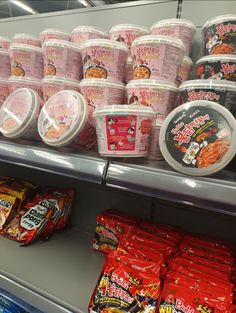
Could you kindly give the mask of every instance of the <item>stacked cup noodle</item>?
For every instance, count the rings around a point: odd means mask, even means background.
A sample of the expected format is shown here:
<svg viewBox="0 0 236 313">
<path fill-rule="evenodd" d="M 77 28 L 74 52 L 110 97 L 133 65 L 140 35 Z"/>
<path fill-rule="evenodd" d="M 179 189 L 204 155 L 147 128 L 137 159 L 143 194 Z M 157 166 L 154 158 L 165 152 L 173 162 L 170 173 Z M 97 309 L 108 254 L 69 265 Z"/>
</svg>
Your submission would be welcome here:
<svg viewBox="0 0 236 313">
<path fill-rule="evenodd" d="M 7 38 L 1 36 L 0 39 L 0 106 L 3 103 L 9 94 L 7 80 L 10 75 L 10 57 L 8 49 L 10 45 L 10 40 Z"/>
</svg>

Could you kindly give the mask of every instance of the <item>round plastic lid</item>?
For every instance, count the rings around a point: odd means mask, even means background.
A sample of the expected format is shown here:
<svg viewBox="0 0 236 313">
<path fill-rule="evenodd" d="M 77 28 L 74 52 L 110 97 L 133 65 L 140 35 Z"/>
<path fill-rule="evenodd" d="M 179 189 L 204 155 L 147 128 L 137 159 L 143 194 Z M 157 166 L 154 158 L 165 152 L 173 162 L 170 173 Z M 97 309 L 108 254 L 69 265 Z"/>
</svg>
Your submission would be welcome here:
<svg viewBox="0 0 236 313">
<path fill-rule="evenodd" d="M 6 49 L 0 48 L 0 54 L 9 55 L 9 51 Z"/>
<path fill-rule="evenodd" d="M 40 35 L 42 35 L 50 33 L 65 34 L 63 35 L 71 36 L 69 34 L 59 29 L 53 29 L 49 28 L 51 29 L 46 29 L 41 32 L 40 31 Z"/>
<path fill-rule="evenodd" d="M 143 32 L 144 33 L 149 34 L 148 29 L 147 29 L 144 27 L 139 25 L 133 24 L 117 24 L 119 25 L 114 25 L 109 31 L 109 33 L 116 31 L 123 30 L 138 30 Z"/>
<path fill-rule="evenodd" d="M 8 79 L 0 77 L 0 84 L 4 84 L 8 85 Z"/>
<path fill-rule="evenodd" d="M 3 135 L 10 138 L 19 136 L 22 133 L 27 129 L 27 127 L 36 116 L 39 110 L 39 105 L 36 94 L 33 90 L 26 88 L 19 88 L 9 95 L 2 105 L 0 109 L 0 130 Z"/>
<path fill-rule="evenodd" d="M 108 105 L 110 106 L 105 106 L 101 108 L 95 109 L 94 113 L 93 114 L 94 117 L 101 115 L 105 115 L 107 114 L 111 115 L 120 114 L 137 114 L 155 116 L 155 113 L 151 107 L 148 107 L 136 105 Z"/>
<path fill-rule="evenodd" d="M 186 63 L 192 66 L 193 64 L 193 62 L 191 58 L 187 56 L 184 56 L 182 63 Z"/>
<path fill-rule="evenodd" d="M 40 41 L 41 40 L 37 37 L 33 35 L 25 33 L 18 33 L 14 35 L 13 38 L 13 39 L 24 38 L 28 38 Z"/>
<path fill-rule="evenodd" d="M 178 90 L 174 83 L 166 82 L 161 80 L 147 79 L 142 79 L 138 80 L 131 80 L 126 86 L 126 88 L 143 87 L 152 87 L 150 88 L 161 89 L 159 88 L 170 90 L 177 92 Z"/>
<path fill-rule="evenodd" d="M 122 50 L 128 53 L 128 48 L 122 43 L 118 42 L 114 40 L 104 39 L 91 39 L 89 40 L 88 40 L 84 43 L 81 45 L 81 49 L 87 48 L 90 47 L 98 46 L 105 47 L 103 46 L 110 48 L 114 48 Z"/>
<path fill-rule="evenodd" d="M 35 52 L 42 53 L 42 49 L 39 47 L 34 46 L 25 44 L 20 44 L 16 43 L 18 44 L 13 44 L 10 46 L 10 50 L 25 50 Z"/>
<path fill-rule="evenodd" d="M 196 65 L 200 63 L 203 63 L 208 61 L 212 62 L 217 61 L 231 61 L 236 62 L 236 55 L 226 54 L 219 54 L 217 55 L 213 55 L 205 56 L 199 59 L 196 63 Z"/>
<path fill-rule="evenodd" d="M 236 92 L 236 82 L 229 81 L 225 80 L 205 79 L 198 79 L 196 80 L 192 80 L 186 81 L 181 84 L 179 88 L 179 92 L 180 91 L 190 88 L 207 88 L 205 89 L 212 88 L 223 88 L 226 90 L 231 90 Z"/>
<path fill-rule="evenodd" d="M 12 41 L 8 38 L 3 36 L 0 36 L 0 40 L 2 40 L 10 42 Z"/>
<path fill-rule="evenodd" d="M 30 84 L 41 85 L 41 81 L 37 79 L 35 79 L 28 77 L 11 76 L 8 79 L 8 83 L 21 83 Z"/>
<path fill-rule="evenodd" d="M 203 100 L 199 100 L 186 103 L 178 107 L 169 114 L 165 120 L 161 128 L 159 141 L 161 152 L 171 167 L 178 171 L 188 175 L 199 176 L 204 176 L 213 174 L 221 170 L 232 160 L 236 153 L 236 121 L 233 115 L 226 109 L 222 106 L 213 102 Z"/>
<path fill-rule="evenodd" d="M 151 30 L 156 27 L 166 26 L 171 27 L 169 26 L 174 26 L 181 25 L 196 30 L 196 27 L 192 21 L 185 19 L 180 19 L 174 18 L 172 19 L 165 19 L 158 22 L 152 25 L 150 29 Z"/>
<path fill-rule="evenodd" d="M 107 36 L 109 35 L 103 30 L 96 27 L 90 26 L 86 26 L 86 25 L 84 26 L 79 26 L 75 28 L 72 30 L 72 34 L 76 33 L 77 32 L 94 32 Z"/>
<path fill-rule="evenodd" d="M 87 120 L 88 112 L 87 105 L 85 100 L 81 94 L 75 91 L 68 90 L 64 90 L 57 93 L 49 98 L 49 99 L 44 105 L 40 113 L 38 120 L 38 128 L 39 134 L 43 141 L 49 145 L 56 146 L 62 146 L 67 144 L 73 140 L 79 133 L 83 128 Z"/>
<path fill-rule="evenodd" d="M 224 15 L 222 15 L 214 17 L 206 21 L 207 22 L 203 25 L 202 29 L 205 28 L 206 28 L 213 25 L 213 24 L 217 24 L 228 21 L 233 21 L 235 20 L 236 22 L 236 15 L 228 14 Z"/>
<path fill-rule="evenodd" d="M 159 43 L 170 44 L 175 46 L 179 48 L 184 51 L 185 51 L 185 47 L 182 41 L 182 40 L 170 36 L 154 35 L 144 35 L 146 36 L 142 36 L 135 39 L 131 47 L 132 47 L 136 45 L 150 43 Z"/>
<path fill-rule="evenodd" d="M 99 79 L 94 78 L 90 79 L 85 79 L 81 80 L 80 85 L 80 87 L 88 86 L 99 87 L 111 87 L 120 89 L 124 90 L 125 88 L 125 86 L 121 83 L 115 81 L 104 79 Z"/>
<path fill-rule="evenodd" d="M 51 39 L 49 40 L 44 42 L 42 46 L 42 48 L 44 48 L 48 46 L 49 46 L 52 47 L 50 46 L 65 48 L 69 48 L 74 50 L 80 52 L 80 48 L 76 45 L 70 42 L 63 40 L 55 39 Z"/>
<path fill-rule="evenodd" d="M 67 84 L 72 86 L 80 88 L 79 87 L 79 82 L 74 80 L 70 80 L 62 77 L 54 76 L 45 76 L 42 80 L 41 82 L 44 83 L 48 83 L 63 84 Z"/>
</svg>

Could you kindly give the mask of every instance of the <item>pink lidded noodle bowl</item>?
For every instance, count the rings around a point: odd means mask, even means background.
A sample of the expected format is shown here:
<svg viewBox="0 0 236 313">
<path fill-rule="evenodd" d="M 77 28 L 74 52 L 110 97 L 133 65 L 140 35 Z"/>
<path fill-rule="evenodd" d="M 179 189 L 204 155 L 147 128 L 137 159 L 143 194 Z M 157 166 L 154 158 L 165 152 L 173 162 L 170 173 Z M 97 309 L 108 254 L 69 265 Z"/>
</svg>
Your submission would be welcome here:
<svg viewBox="0 0 236 313">
<path fill-rule="evenodd" d="M 39 36 L 42 44 L 46 41 L 54 39 L 67 41 L 71 41 L 71 35 L 61 30 L 57 29 L 46 29 L 40 33 Z"/>
<path fill-rule="evenodd" d="M 179 67 L 177 76 L 176 80 L 176 84 L 178 88 L 179 87 L 181 83 L 189 79 L 189 76 L 193 66 L 193 62 L 189 57 L 185 56 L 184 56 L 183 60 Z"/>
<path fill-rule="evenodd" d="M 112 105 L 97 109 L 96 109 L 93 115 L 96 122 L 96 129 L 98 141 L 98 146 L 99 154 L 104 156 L 123 157 L 143 157 L 147 155 L 150 138 L 155 117 L 155 114 L 151 108 L 139 106 L 117 105 Z"/>
<path fill-rule="evenodd" d="M 156 124 L 153 128 L 151 137 L 150 142 L 149 149 L 147 157 L 148 159 L 153 160 L 159 161 L 164 160 L 163 156 L 162 156 L 159 144 L 159 138 L 161 126 L 161 124 Z"/>
<path fill-rule="evenodd" d="M 129 82 L 126 86 L 126 93 L 129 105 L 138 105 L 142 106 L 151 107 L 156 114 L 156 121 L 161 124 L 166 117 L 175 107 L 177 99 L 177 90 L 176 86 L 172 83 L 167 83 L 169 82 L 154 80 L 147 79 L 143 80 L 133 80 Z"/>
<path fill-rule="evenodd" d="M 126 44 L 127 47 L 130 48 L 134 40 L 139 37 L 144 35 L 148 35 L 148 33 L 149 33 L 147 29 L 141 26 L 133 24 L 120 24 L 112 27 L 109 32 L 109 37 L 111 40 L 115 40 Z"/>
<path fill-rule="evenodd" d="M 14 44 L 16 45 L 11 45 L 10 49 L 11 69 L 11 74 L 12 76 L 16 76 L 27 77 L 37 79 L 42 79 L 43 75 L 43 62 L 42 49 L 34 46 L 19 44 Z"/>
<path fill-rule="evenodd" d="M 8 79 L 8 84 L 9 92 L 11 93 L 15 91 L 16 89 L 21 88 L 29 88 L 37 92 L 41 98 L 43 97 L 41 85 L 41 81 L 40 80 L 24 77 L 10 76 Z"/>
<path fill-rule="evenodd" d="M 133 43 L 131 49 L 131 53 L 133 60 L 133 79 L 152 79 L 163 80 L 174 83 L 177 75 L 178 68 L 182 61 L 184 54 L 185 49 L 183 44 L 181 40 L 172 37 L 164 36 L 156 36 L 148 35 L 137 38 Z"/>
<path fill-rule="evenodd" d="M 0 48 L 0 73 L 1 77 L 6 78 L 8 78 L 9 77 L 11 72 L 10 59 L 10 55 L 8 50 L 6 49 Z"/>
<path fill-rule="evenodd" d="M 2 78 L 0 78 L 0 107 L 9 95 L 8 83 L 6 79 Z"/>
<path fill-rule="evenodd" d="M 0 37 L 0 48 L 7 49 L 9 49 L 11 42 L 12 41 L 8 38 L 1 36 Z"/>
<path fill-rule="evenodd" d="M 81 59 L 80 50 L 77 46 L 72 43 L 66 41 L 58 40 L 51 40 L 44 43 L 43 46 L 44 68 L 44 75 L 56 76 L 79 81 L 82 77 L 82 66 Z"/>
<path fill-rule="evenodd" d="M 82 57 L 83 65 L 84 78 L 99 78 L 112 80 L 116 81 L 123 82 L 124 75 L 125 69 L 125 64 L 127 59 L 128 53 L 128 48 L 123 44 L 112 40 L 104 39 L 96 39 L 92 40 L 89 40 L 82 45 L 81 48 Z"/>
<path fill-rule="evenodd" d="M 30 34 L 22 33 L 17 33 L 12 39 L 12 44 L 23 44 L 30 45 L 38 47 L 41 47 L 41 43 L 40 39 L 35 36 L 34 36 Z"/>
<path fill-rule="evenodd" d="M 25 88 L 21 88 L 16 90 L 10 95 L 8 97 L 2 105 L 0 109 L 0 130 L 3 135 L 4 136 L 12 139 L 23 138 L 35 139 L 38 138 L 37 131 L 37 120 L 40 108 L 41 103 L 42 101 L 39 96 L 36 92 L 30 89 Z"/>
<path fill-rule="evenodd" d="M 183 19 L 167 19 L 158 22 L 151 26 L 150 31 L 151 35 L 161 35 L 174 37 L 180 39 L 184 43 L 185 49 L 185 54 L 188 55 L 190 54 L 192 46 L 194 35 L 196 31 L 196 27 L 191 21 Z"/>
<path fill-rule="evenodd" d="M 42 82 L 43 97 L 44 101 L 46 101 L 53 95 L 60 91 L 65 90 L 74 90 L 78 92 L 79 92 L 79 83 L 78 81 L 70 80 L 64 78 L 53 76 L 45 76 Z"/>
<path fill-rule="evenodd" d="M 104 31 L 96 27 L 88 26 L 79 26 L 75 28 L 74 28 L 71 34 L 71 39 L 73 43 L 75 43 L 80 46 L 81 45 L 86 41 L 92 39 L 106 39 L 108 38 L 108 34 Z"/>
<path fill-rule="evenodd" d="M 51 146 L 58 147 L 66 146 L 71 144 L 75 147 L 83 149 L 88 149 L 94 146 L 96 142 L 96 134 L 95 130 L 88 122 L 88 110 L 86 101 L 80 93 L 70 90 L 64 90 L 66 91 L 61 91 L 50 97 L 48 101 L 45 103 L 43 108 L 40 113 L 38 121 L 38 131 L 40 136 L 45 143 Z"/>
</svg>

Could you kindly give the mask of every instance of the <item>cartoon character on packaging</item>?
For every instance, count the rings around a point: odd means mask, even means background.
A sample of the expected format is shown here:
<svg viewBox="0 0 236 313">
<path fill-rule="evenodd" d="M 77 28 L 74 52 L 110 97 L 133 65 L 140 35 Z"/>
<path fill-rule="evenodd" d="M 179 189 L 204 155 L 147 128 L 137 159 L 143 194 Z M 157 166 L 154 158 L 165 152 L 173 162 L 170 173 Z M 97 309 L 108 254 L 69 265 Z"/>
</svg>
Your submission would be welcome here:
<svg viewBox="0 0 236 313">
<path fill-rule="evenodd" d="M 110 142 L 109 146 L 111 150 L 115 150 L 116 148 L 116 144 L 114 142 Z"/>
</svg>

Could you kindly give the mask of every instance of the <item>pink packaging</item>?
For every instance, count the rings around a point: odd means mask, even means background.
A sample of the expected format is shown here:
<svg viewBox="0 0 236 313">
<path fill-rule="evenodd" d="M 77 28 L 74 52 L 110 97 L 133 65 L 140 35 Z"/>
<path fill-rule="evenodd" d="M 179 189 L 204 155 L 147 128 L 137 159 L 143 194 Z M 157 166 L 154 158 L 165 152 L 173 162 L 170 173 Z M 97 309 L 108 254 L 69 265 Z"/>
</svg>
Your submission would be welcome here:
<svg viewBox="0 0 236 313">
<path fill-rule="evenodd" d="M 184 54 L 184 46 L 181 40 L 172 37 L 164 36 L 154 36 L 148 35 L 137 38 L 133 43 L 131 49 L 131 53 L 133 60 L 133 79 L 148 79 L 148 78 L 168 81 L 174 83 L 177 75 L 178 68 L 182 61 Z"/>
<path fill-rule="evenodd" d="M 43 97 L 41 85 L 41 81 L 39 80 L 26 77 L 24 77 L 10 76 L 8 79 L 8 84 L 9 92 L 10 94 L 14 92 L 16 89 L 21 88 L 29 88 L 37 92 L 38 94 L 41 98 Z"/>
<path fill-rule="evenodd" d="M 102 79 L 83 79 L 80 83 L 80 91 L 86 100 L 89 107 L 90 112 L 90 116 L 89 121 L 91 124 L 95 126 L 94 120 L 92 116 L 94 109 L 99 108 L 112 104 L 119 104 L 123 102 L 124 96 L 125 88 L 123 84 L 118 82 Z"/>
<path fill-rule="evenodd" d="M 79 92 L 79 83 L 76 81 L 54 76 L 45 76 L 43 80 L 42 81 L 43 97 L 44 101 L 46 101 L 53 95 L 60 91 L 65 90 L 74 90 L 78 92 Z"/>
<path fill-rule="evenodd" d="M 38 132 L 43 141 L 50 146 L 59 147 L 70 145 L 77 148 L 88 149 L 94 146 L 96 142 L 96 134 L 95 130 L 88 122 L 88 110 L 86 102 L 81 94 L 75 91 L 69 90 L 64 90 L 50 97 L 48 101 L 44 105 L 38 119 Z"/>
<path fill-rule="evenodd" d="M 148 151 L 149 142 L 152 130 L 153 123 L 155 118 L 155 114 L 151 108 L 141 106 L 113 105 L 100 108 L 95 110 L 93 115 L 95 119 L 99 153 L 104 156 L 123 157 L 143 157 L 147 155 Z"/>
<path fill-rule="evenodd" d="M 71 35 L 71 39 L 73 43 L 75 43 L 80 46 L 81 45 L 86 41 L 92 39 L 106 39 L 108 38 L 108 34 L 104 31 L 98 28 L 90 26 L 81 26 L 74 28 Z"/>
<path fill-rule="evenodd" d="M 189 79 L 189 76 L 193 66 L 193 62 L 188 56 L 184 56 L 183 60 L 180 66 L 179 66 L 177 78 L 176 79 L 176 84 L 178 88 L 181 84 L 183 82 Z"/>
<path fill-rule="evenodd" d="M 43 75 L 43 62 L 42 49 L 34 46 L 25 45 L 21 44 L 17 44 L 15 45 L 11 45 L 10 49 L 11 69 L 11 75 L 14 76 L 20 76 L 38 79 L 42 79 Z"/>
<path fill-rule="evenodd" d="M 41 42 L 42 46 L 45 41 L 46 41 L 54 39 L 67 41 L 71 41 L 71 35 L 65 32 L 58 29 L 46 29 L 39 34 L 39 35 Z"/>
<path fill-rule="evenodd" d="M 109 32 L 109 38 L 112 40 L 114 40 L 125 43 L 128 48 L 132 47 L 131 46 L 131 45 L 135 39 L 141 36 L 148 35 L 148 33 L 149 33 L 147 29 L 141 26 L 133 24 L 120 24 L 112 27 Z"/>
<path fill-rule="evenodd" d="M 127 59 L 125 67 L 125 72 L 124 81 L 126 84 L 133 79 L 133 61 L 131 56 L 130 55 Z"/>
<path fill-rule="evenodd" d="M 89 40 L 82 45 L 81 50 L 82 54 L 83 66 L 84 78 L 99 78 L 112 80 L 116 81 L 123 82 L 125 68 L 125 64 L 127 59 L 128 54 L 128 50 L 124 44 L 114 41 L 106 39 L 95 39 L 93 40 Z"/>
<path fill-rule="evenodd" d="M 150 31 L 151 35 L 161 35 L 174 37 L 179 39 L 183 41 L 185 48 L 185 53 L 187 56 L 190 54 L 194 37 L 194 35 L 196 31 L 196 27 L 191 21 L 183 19 L 167 19 L 158 22 L 151 26 Z"/>
<path fill-rule="evenodd" d="M 2 78 L 0 78 L 0 107 L 9 95 L 8 83 L 6 79 Z"/>
<path fill-rule="evenodd" d="M 129 105 L 140 105 L 142 106 L 151 107 L 156 114 L 156 123 L 162 123 L 166 117 L 175 107 L 177 99 L 177 94 L 178 90 L 174 84 L 163 81 L 159 81 L 155 80 L 146 79 L 144 80 L 133 80 L 128 83 L 126 87 L 126 92 Z"/>
<path fill-rule="evenodd" d="M 1 36 L 0 37 L 0 48 L 7 49 L 9 49 L 11 42 L 12 41 L 8 38 Z"/>
<path fill-rule="evenodd" d="M 34 139 L 38 138 L 37 131 L 37 120 L 42 100 L 36 92 L 30 89 L 25 88 L 21 88 L 16 90 L 11 94 L 7 98 L 0 108 L 0 130 L 3 136 L 13 139 L 22 138 L 27 138 Z"/>
<path fill-rule="evenodd" d="M 82 62 L 81 57 L 80 50 L 77 46 L 72 43 L 66 41 L 58 40 L 52 40 L 46 41 L 43 45 L 44 67 L 44 75 L 63 77 L 67 79 L 76 80 L 80 80 L 83 74 L 82 69 Z"/>
<path fill-rule="evenodd" d="M 30 45 L 38 47 L 41 47 L 41 43 L 40 39 L 35 36 L 29 34 L 23 33 L 19 33 L 15 35 L 14 36 L 12 39 L 12 43 L 13 45 L 18 44 L 23 44 Z"/>
<path fill-rule="evenodd" d="M 147 158 L 151 160 L 157 160 L 159 161 L 164 160 L 164 159 L 161 153 L 159 145 L 159 137 L 161 126 L 161 124 L 156 124 L 153 128 L 151 137 L 150 142 L 149 149 L 148 153 Z"/>
<path fill-rule="evenodd" d="M 10 55 L 8 50 L 0 48 L 0 73 L 1 77 L 6 78 L 8 78 L 9 77 L 11 72 L 10 59 Z"/>
</svg>

